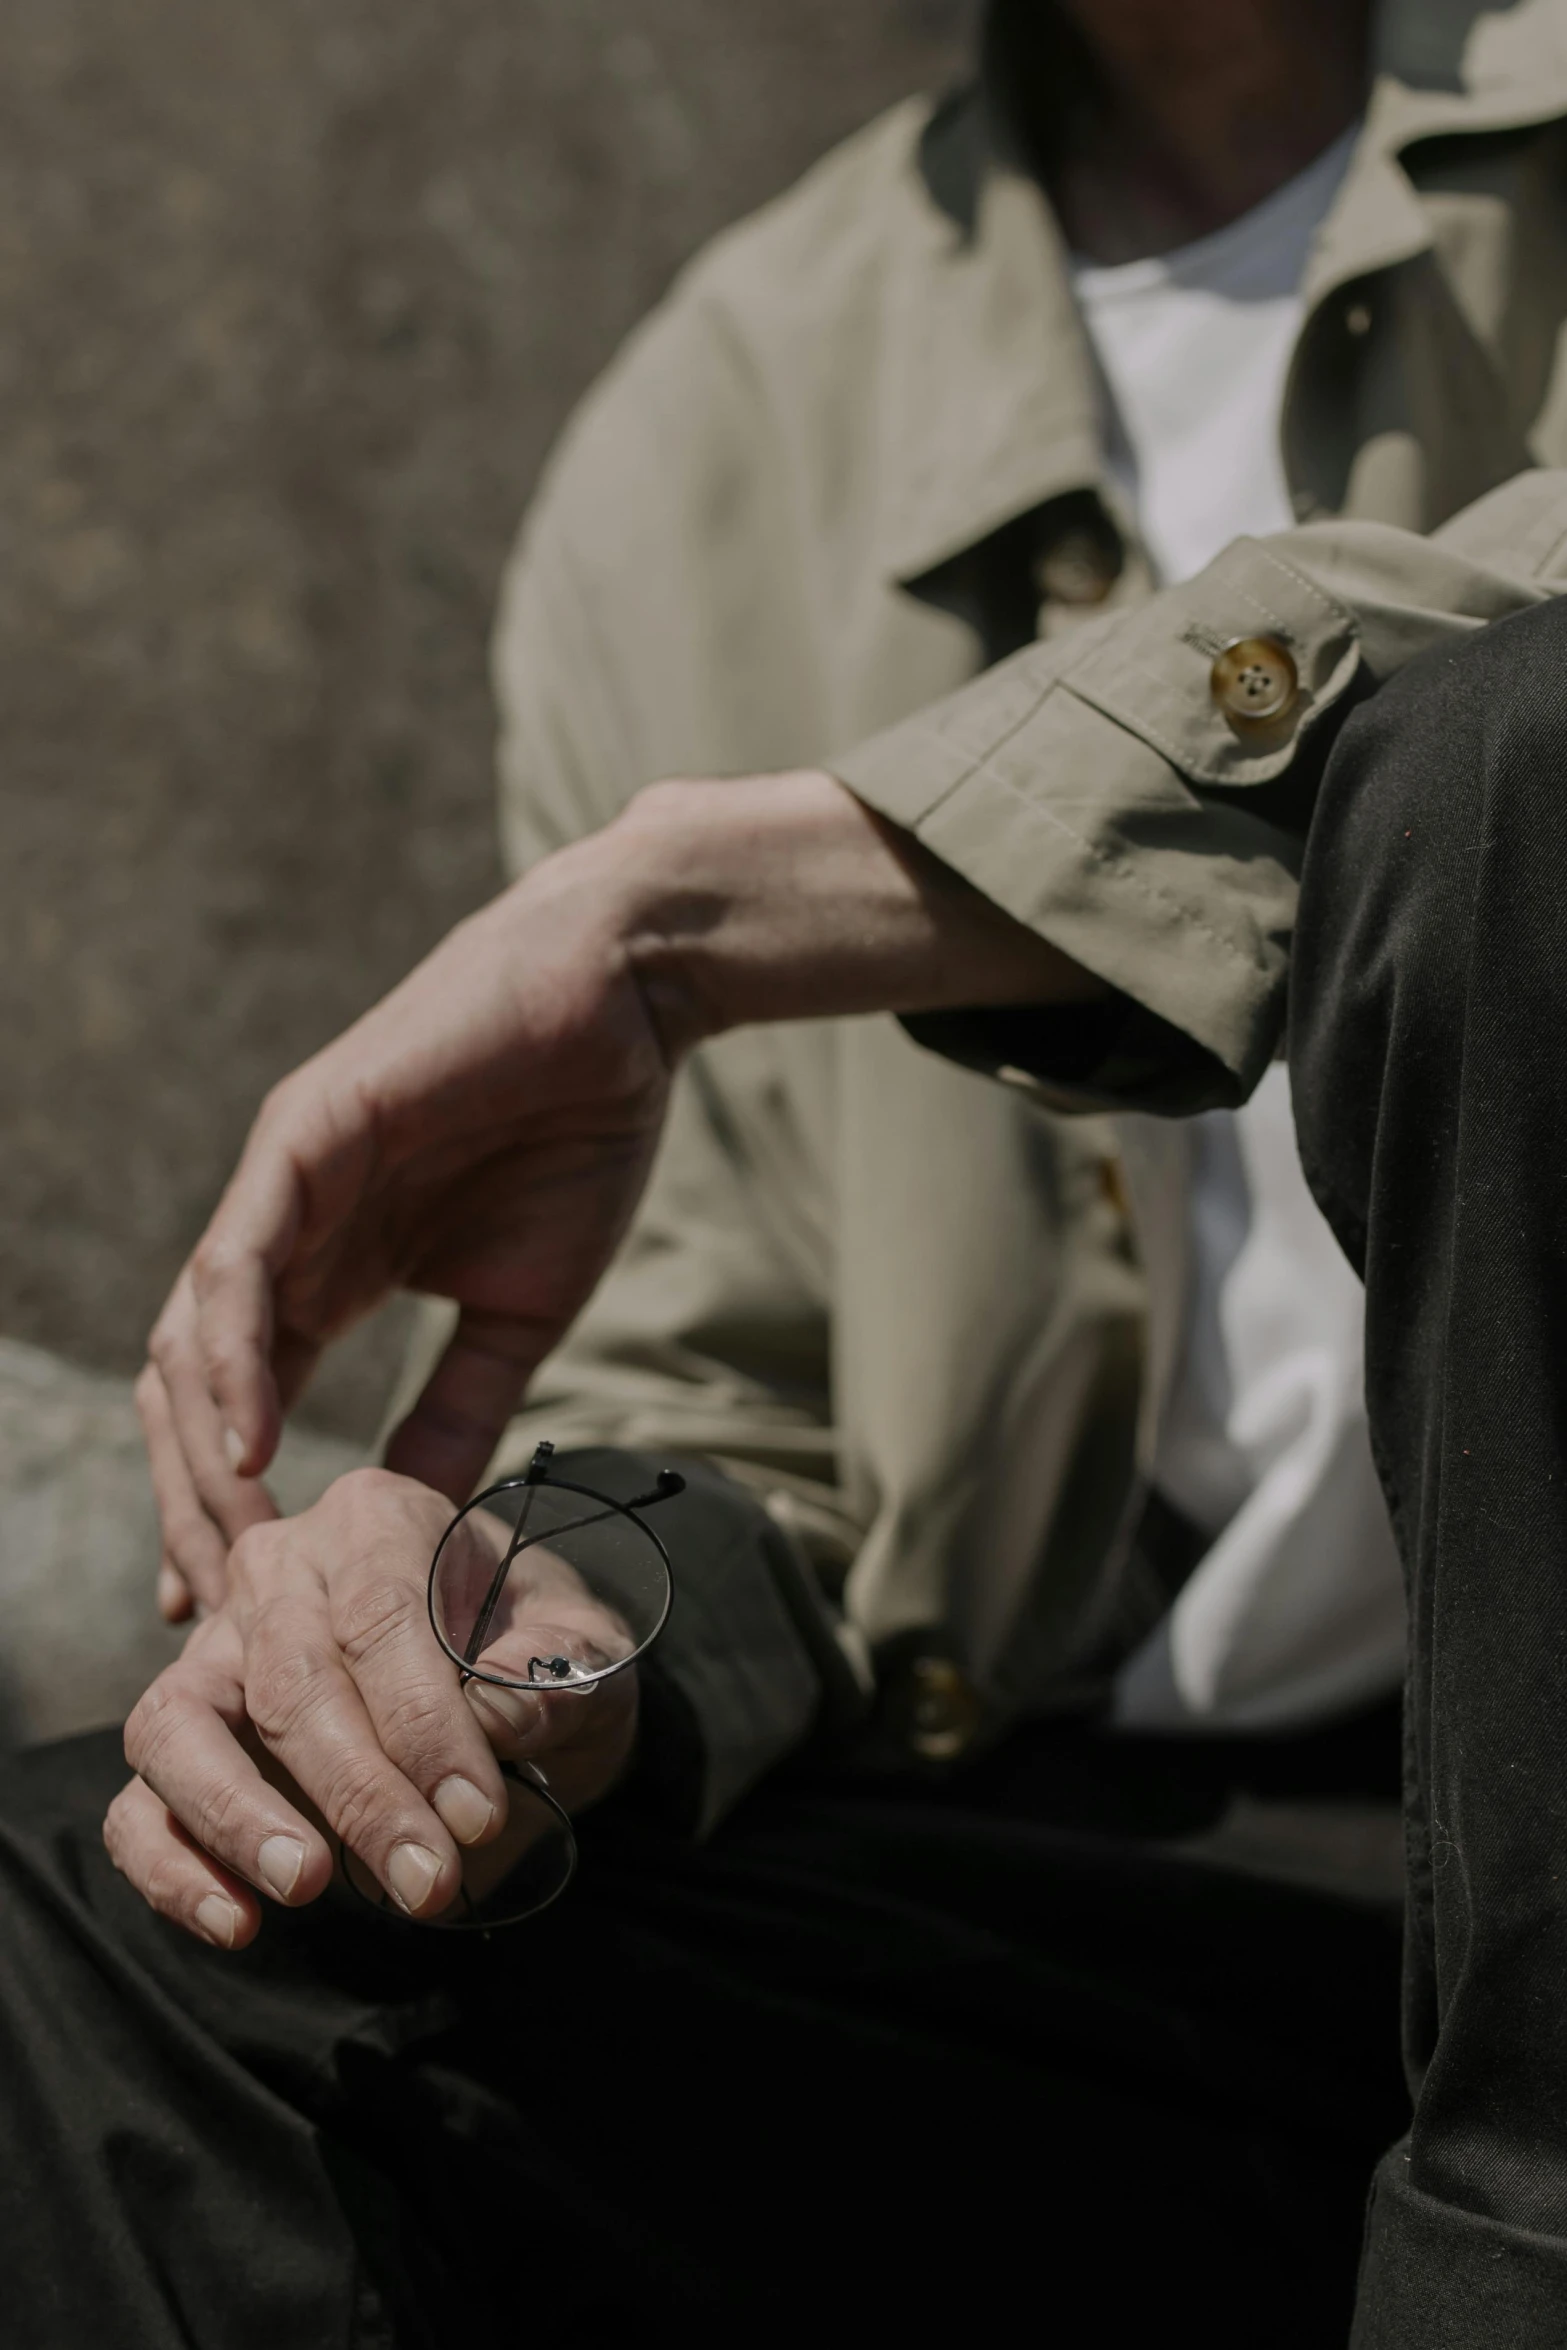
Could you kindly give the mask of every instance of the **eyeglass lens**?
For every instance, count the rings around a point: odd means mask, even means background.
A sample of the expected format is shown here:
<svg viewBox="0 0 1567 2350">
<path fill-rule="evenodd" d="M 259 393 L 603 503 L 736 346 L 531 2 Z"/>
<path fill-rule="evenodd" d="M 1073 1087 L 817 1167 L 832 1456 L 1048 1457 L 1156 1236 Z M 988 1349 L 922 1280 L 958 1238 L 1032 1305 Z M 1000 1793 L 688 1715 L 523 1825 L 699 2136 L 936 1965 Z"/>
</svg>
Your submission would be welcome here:
<svg viewBox="0 0 1567 2350">
<path fill-rule="evenodd" d="M 510 1686 L 583 1690 L 635 1660 L 658 1635 L 670 1604 L 670 1573 L 659 1543 L 639 1519 L 600 1496 L 555 1482 L 518 1480 L 481 1495 L 449 1528 L 431 1574 L 431 1620 L 446 1653 L 479 1678 Z"/>
</svg>

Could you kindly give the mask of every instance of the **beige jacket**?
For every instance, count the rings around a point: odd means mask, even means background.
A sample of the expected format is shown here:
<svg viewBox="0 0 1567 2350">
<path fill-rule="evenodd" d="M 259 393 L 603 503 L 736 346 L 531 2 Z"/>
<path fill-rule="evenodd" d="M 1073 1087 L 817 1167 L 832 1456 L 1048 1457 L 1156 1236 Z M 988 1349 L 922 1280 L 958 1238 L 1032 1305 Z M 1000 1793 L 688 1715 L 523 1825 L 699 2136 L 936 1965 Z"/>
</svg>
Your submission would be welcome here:
<svg viewBox="0 0 1567 2350">
<path fill-rule="evenodd" d="M 703 1725 L 709 1821 L 884 1664 L 912 1744 L 934 1754 L 1091 1688 L 1158 1611 L 1128 1543 L 1181 1314 L 1185 1141 L 1178 1121 L 1058 1110 L 1172 1110 L 1242 1098 L 1277 1047 L 1314 725 L 1356 682 L 1567 583 L 1567 472 L 1567 405 L 1567 0 L 1420 1 L 1383 12 L 1381 66 L 1357 156 L 1315 256 L 1283 431 L 1301 529 L 1266 544 L 1241 541 L 1195 582 L 1157 595 L 1103 467 L 1096 394 L 1053 220 L 1035 185 L 989 159 L 975 102 L 897 108 L 696 261 L 583 406 L 555 458 L 509 570 L 496 639 L 504 839 L 515 867 L 610 819 L 647 780 L 825 763 L 995 898 L 1115 984 L 1138 1008 L 1097 1069 L 1074 1070 L 997 1018 L 930 1023 L 939 1058 L 886 1019 L 741 1032 L 704 1049 L 684 1079 L 648 1203 L 621 1259 L 505 1444 L 509 1464 L 540 1434 L 716 1457 L 793 1531 L 800 1589 L 760 1571 L 682 1593 L 664 1657 Z M 1225 644 L 1262 635 L 1298 666 L 1300 697 L 1271 732 L 1239 730 L 1212 698 L 1211 669 Z"/>
</svg>

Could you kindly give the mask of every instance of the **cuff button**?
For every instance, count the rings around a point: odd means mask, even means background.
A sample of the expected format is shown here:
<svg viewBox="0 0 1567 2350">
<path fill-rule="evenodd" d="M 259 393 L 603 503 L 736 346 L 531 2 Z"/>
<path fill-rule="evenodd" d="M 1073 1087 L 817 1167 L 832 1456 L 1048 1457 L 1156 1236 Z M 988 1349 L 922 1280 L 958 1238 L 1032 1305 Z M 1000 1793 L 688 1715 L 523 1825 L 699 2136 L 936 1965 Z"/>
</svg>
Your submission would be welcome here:
<svg viewBox="0 0 1567 2350">
<path fill-rule="evenodd" d="M 1290 652 L 1276 639 L 1250 636 L 1233 642 L 1217 656 L 1210 674 L 1210 690 L 1215 703 L 1233 723 L 1241 727 L 1269 725 L 1286 716 L 1298 697 L 1298 669 Z"/>
</svg>

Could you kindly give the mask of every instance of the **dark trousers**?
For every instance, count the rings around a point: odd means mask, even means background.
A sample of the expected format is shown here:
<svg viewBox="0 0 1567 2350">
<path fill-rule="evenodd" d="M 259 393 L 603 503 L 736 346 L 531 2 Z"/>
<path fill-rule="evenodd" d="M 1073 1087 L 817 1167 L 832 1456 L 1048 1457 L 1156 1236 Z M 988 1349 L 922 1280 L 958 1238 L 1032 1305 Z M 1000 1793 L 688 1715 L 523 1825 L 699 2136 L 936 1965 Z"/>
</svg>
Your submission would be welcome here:
<svg viewBox="0 0 1567 2350">
<path fill-rule="evenodd" d="M 1067 1730 L 1023 1736 L 947 1795 L 828 1778 L 772 1785 L 703 1849 L 663 1839 L 613 1804 L 585 1822 L 581 1874 L 557 1909 L 485 1945 L 389 1925 L 350 1902 L 282 1915 L 238 1958 L 204 1949 L 153 1917 L 107 1866 L 97 1822 L 124 1769 L 111 1735 L 33 1751 L 0 1777 L 0 2333 L 21 2350 L 423 2350 L 536 2335 L 583 2343 L 979 2338 L 1043 2331 L 1141 2350 L 1183 2318 L 1207 2350 L 1307 2350 L 1344 2341 L 1370 2166 L 1406 2112 L 1396 2055 L 1397 1914 L 1219 1865 L 1203 1846 L 1247 1771 L 1241 1750 L 1113 1747 Z M 1380 1775 L 1381 1725 L 1254 1754 L 1248 1822 L 1308 1795 L 1358 1796 Z"/>
<path fill-rule="evenodd" d="M 1367 1285 L 1367 1385 L 1374 1441 L 1406 1568 L 1412 1623 L 1406 1710 L 1406 2061 L 1415 2098 L 1413 2129 L 1377 2170 L 1355 2338 L 1357 2350 L 1523 2350 L 1567 2343 L 1567 1020 L 1567 607 L 1551 603 L 1416 666 L 1352 717 L 1331 758 L 1311 834 L 1292 987 L 1291 1054 L 1303 1156 L 1314 1191 Z"/>
<path fill-rule="evenodd" d="M 1342 1744 L 1176 1749 L 1031 1733 L 945 1793 L 870 1787 L 847 1776 L 775 1782 L 701 1851 L 663 1840 L 615 1803 L 587 1825 L 582 1876 L 557 1911 L 485 1946 L 438 1940 L 335 1905 L 281 1917 L 237 1960 L 199 1948 L 151 1918 L 107 1868 L 96 1824 L 121 1768 L 102 1738 L 23 1757 L 0 1785 L 0 2272 L 8 2335 L 34 2350 L 445 2345 L 469 2327 L 773 2340 L 850 2327 L 1038 2331 L 1137 2347 L 1179 2326 L 1211 2349 L 1343 2342 L 1366 2180 L 1407 2114 L 1394 2063 L 1393 1928 L 1378 1907 L 1245 1873 L 1201 1837 L 1248 1779 L 1334 1777 Z M 1372 1416 L 1410 1576 L 1415 1637 L 1404 1749 L 1411 1885 L 1404 1996 L 1414 2129 L 1378 2167 L 1356 2325 L 1362 2350 L 1524 2350 L 1567 2342 L 1567 1735 L 1567 1472 L 1558 1402 L 1562 1163 L 1557 674 L 1567 615 L 1552 607 L 1413 671 L 1350 721 L 1327 769 L 1305 882 L 1291 1034 L 1307 1171 L 1367 1282 Z"/>
</svg>

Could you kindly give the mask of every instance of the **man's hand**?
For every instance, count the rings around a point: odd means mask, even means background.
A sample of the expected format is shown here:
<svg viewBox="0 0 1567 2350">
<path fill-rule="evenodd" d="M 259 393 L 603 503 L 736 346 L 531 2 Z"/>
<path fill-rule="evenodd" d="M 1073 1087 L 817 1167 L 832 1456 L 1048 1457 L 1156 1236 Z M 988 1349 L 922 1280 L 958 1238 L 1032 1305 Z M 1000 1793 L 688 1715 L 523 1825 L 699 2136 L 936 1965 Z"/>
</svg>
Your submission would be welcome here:
<svg viewBox="0 0 1567 2350">
<path fill-rule="evenodd" d="M 454 1338 L 388 1453 L 390 1464 L 458 1501 L 471 1491 L 532 1370 L 584 1302 L 620 1237 L 640 1192 L 663 1119 L 670 1066 L 604 892 L 580 861 L 565 856 L 458 928 L 394 993 L 268 1097 L 218 1210 L 159 1318 L 137 1394 L 164 1531 L 160 1602 L 171 1619 L 223 1601 L 229 1543 L 276 1514 L 260 1478 L 274 1453 L 282 1420 L 327 1341 L 400 1287 L 450 1297 L 462 1309 Z"/>
<path fill-rule="evenodd" d="M 370 1469 L 342 1478 L 300 1518 L 255 1526 L 232 1547 L 228 1596 L 143 1697 L 126 1726 L 126 1755 L 136 1775 L 110 1808 L 104 1836 L 113 1861 L 154 1908 L 210 1943 L 236 1949 L 253 1939 L 262 1918 L 258 1892 L 294 1908 L 316 1899 L 333 1879 L 337 1843 L 346 1846 L 408 1916 L 436 1919 L 456 1896 L 465 1866 L 484 1874 L 486 1849 L 503 1859 L 509 1802 L 496 1757 L 547 1762 L 551 1791 L 571 1811 L 606 1794 L 627 1768 L 636 1735 L 637 1681 L 634 1667 L 578 1695 L 463 1685 L 430 1631 L 425 1598 L 429 1561 L 452 1513 L 445 1498 L 404 1478 Z M 490 1644 L 485 1662 L 525 1673 L 529 1654 L 564 1647 L 580 1655 L 624 1650 L 624 1630 L 566 1566 L 535 1553 L 526 1610 Z M 509 1528 L 476 1512 L 460 1530 L 485 1577 L 503 1554 Z"/>
<path fill-rule="evenodd" d="M 461 1310 L 455 1337 L 389 1449 L 387 1463 L 458 1501 L 470 1493 L 531 1373 L 587 1299 L 627 1225 L 650 1167 L 675 1063 L 695 1041 L 746 1021 L 1088 998 L 1099 984 L 824 775 L 808 773 L 738 782 L 655 786 L 603 833 L 552 858 L 457 931 L 388 998 L 269 1096 L 217 1212 L 158 1321 L 139 1395 L 164 1528 L 166 1613 L 220 1603 L 228 1543 L 274 1513 L 261 1484 L 286 1411 L 326 1342 L 400 1286 L 453 1299 Z"/>
</svg>

